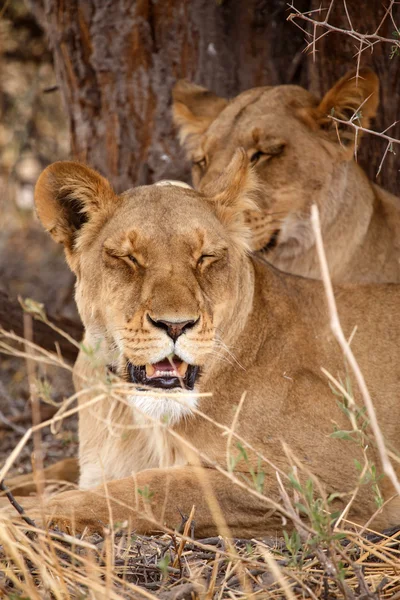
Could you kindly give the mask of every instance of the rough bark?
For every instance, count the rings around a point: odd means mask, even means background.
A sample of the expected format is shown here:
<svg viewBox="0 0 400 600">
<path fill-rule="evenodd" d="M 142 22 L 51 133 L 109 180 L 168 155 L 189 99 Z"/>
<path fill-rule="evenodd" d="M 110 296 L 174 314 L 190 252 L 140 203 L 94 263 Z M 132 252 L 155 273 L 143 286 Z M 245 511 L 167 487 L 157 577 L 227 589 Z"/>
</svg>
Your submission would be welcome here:
<svg viewBox="0 0 400 600">
<path fill-rule="evenodd" d="M 33 341 L 39 346 L 51 351 L 56 351 L 56 343 L 58 344 L 62 355 L 67 362 L 73 362 L 77 355 L 77 348 L 45 324 L 34 319 L 33 322 Z M 7 331 L 12 331 L 19 336 L 24 337 L 23 316 L 23 311 L 17 300 L 11 300 L 6 293 L 0 290 L 0 326 Z M 48 314 L 49 321 L 68 334 L 77 341 L 81 341 L 83 329 L 81 325 L 64 318 L 58 318 Z"/>
<path fill-rule="evenodd" d="M 40 6 L 36 1 L 32 6 L 46 31 L 54 54 L 56 72 L 65 101 L 66 115 L 69 120 L 73 156 L 89 163 L 110 179 L 117 190 L 121 191 L 135 184 L 145 184 L 164 177 L 188 178 L 188 168 L 179 149 L 171 121 L 170 109 L 172 84 L 179 78 L 186 77 L 212 89 L 221 95 L 232 96 L 245 89 L 257 85 L 302 82 L 303 46 L 303 33 L 286 21 L 287 0 L 247 0 L 243 3 L 232 0 L 136 0 L 105 1 L 101 0 L 43 0 Z M 306 9 L 309 1 L 299 0 L 299 6 Z"/>
<path fill-rule="evenodd" d="M 356 64 L 354 40 L 345 35 L 330 33 L 317 43 L 317 60 L 302 53 L 304 47 L 303 32 L 285 20 L 288 14 L 286 0 L 248 0 L 242 3 L 231 0 L 136 0 L 105 1 L 101 0 L 43 0 L 41 4 L 34 3 L 33 7 L 46 30 L 54 55 L 58 80 L 63 92 L 70 127 L 73 156 L 90 163 L 110 179 L 119 192 L 135 184 L 145 184 L 164 177 L 188 178 L 188 170 L 175 138 L 170 116 L 170 90 L 177 78 L 186 77 L 210 88 L 228 98 L 249 87 L 268 84 L 293 83 L 308 85 L 318 94 L 323 94 L 347 69 Z M 390 60 L 390 45 L 376 44 L 373 52 L 363 51 L 361 62 L 372 66 L 380 76 L 382 87 L 381 104 L 375 128 L 382 130 L 396 120 L 398 95 L 400 91 L 400 57 Z M 375 29 L 384 15 L 385 7 L 380 0 L 371 0 L 360 9 L 359 0 L 347 0 L 354 29 L 369 32 Z M 359 158 L 370 176 L 375 176 L 385 148 L 384 142 L 370 135 Z M 392 175 L 398 172 L 398 157 L 388 153 L 379 178 L 380 183 L 395 193 L 400 193 L 399 178 Z M 331 22 L 340 27 L 349 28 L 343 4 L 335 2 Z M 295 7 L 302 11 L 319 8 L 320 0 L 296 0 Z M 383 36 L 392 37 L 393 26 L 389 17 L 380 30 Z M 395 136 L 400 132 L 394 128 L 392 132 Z"/>
<path fill-rule="evenodd" d="M 31 4 L 46 31 L 54 54 L 57 76 L 65 101 L 66 113 L 70 126 L 73 156 L 91 164 L 110 179 L 118 191 L 166 177 L 188 178 L 188 170 L 177 143 L 170 116 L 170 92 L 176 79 L 186 77 L 228 97 L 250 87 L 264 84 L 299 83 L 321 95 L 345 72 L 356 65 L 354 39 L 342 34 L 330 33 L 317 42 L 316 60 L 302 52 L 305 46 L 303 32 L 286 20 L 289 12 L 286 0 L 249 0 L 242 2 L 231 0 L 120 0 L 115 2 L 110 0 L 43 0 Z M 390 60 L 390 44 L 379 43 L 362 53 L 361 64 L 372 66 L 381 78 L 381 104 L 375 128 L 382 130 L 396 120 L 400 83 L 400 56 Z M 360 6 L 359 0 L 346 0 L 354 29 L 370 33 L 377 28 L 390 1 L 370 0 Z M 384 141 L 370 136 L 364 142 L 360 160 L 371 177 L 375 176 L 385 148 Z M 398 156 L 388 153 L 379 178 L 381 184 L 395 193 L 400 193 L 398 173 Z M 349 28 L 343 2 L 334 2 L 330 22 L 339 27 Z M 295 0 L 295 7 L 301 11 L 319 8 L 321 0 Z M 386 37 L 393 37 L 393 24 L 388 17 L 379 32 Z M 392 15 L 398 20 L 400 8 L 395 3 Z M 399 135 L 399 127 L 391 132 Z M 327 7 L 331 0 L 324 0 Z"/>
</svg>

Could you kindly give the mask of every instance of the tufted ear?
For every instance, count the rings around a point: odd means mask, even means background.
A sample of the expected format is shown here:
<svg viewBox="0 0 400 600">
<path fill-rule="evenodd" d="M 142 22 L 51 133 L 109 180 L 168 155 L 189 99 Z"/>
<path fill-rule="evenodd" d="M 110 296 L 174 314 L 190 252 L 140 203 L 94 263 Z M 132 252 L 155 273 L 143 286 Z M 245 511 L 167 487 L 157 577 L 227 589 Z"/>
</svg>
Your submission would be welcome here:
<svg viewBox="0 0 400 600">
<path fill-rule="evenodd" d="M 365 128 L 369 127 L 370 121 L 375 115 L 379 104 L 379 80 L 376 74 L 368 68 L 361 68 L 357 76 L 356 70 L 350 71 L 343 77 L 327 92 L 318 106 L 312 109 L 300 109 L 300 112 L 308 112 L 313 124 L 328 132 L 338 141 L 338 130 L 340 134 L 340 139 L 342 143 L 347 141 L 354 142 L 355 132 L 353 128 L 339 124 L 329 117 L 332 116 L 347 121 L 357 113 L 354 123 Z"/>
<path fill-rule="evenodd" d="M 69 161 L 61 161 L 52 164 L 43 171 L 38 180 L 35 189 L 35 204 L 39 218 L 43 226 L 52 236 L 56 242 L 64 244 L 66 251 L 73 252 L 79 233 L 85 224 L 91 221 L 102 222 L 106 219 L 117 204 L 117 197 L 114 193 L 109 182 L 95 171 L 80 163 Z"/>
<path fill-rule="evenodd" d="M 238 148 L 228 166 L 218 178 L 204 186 L 202 192 L 212 204 L 218 218 L 228 230 L 237 246 L 248 251 L 252 251 L 252 231 L 247 218 L 248 211 L 257 211 L 257 197 L 261 192 L 258 179 L 243 148 Z"/>
<path fill-rule="evenodd" d="M 205 88 L 192 83 L 186 80 L 179 80 L 174 87 L 172 92 L 173 100 L 173 119 L 175 124 L 179 130 L 179 137 L 181 145 L 184 145 L 189 153 L 193 152 L 198 145 L 201 137 L 210 125 L 225 107 L 229 103 L 226 99 L 219 97 Z"/>
</svg>

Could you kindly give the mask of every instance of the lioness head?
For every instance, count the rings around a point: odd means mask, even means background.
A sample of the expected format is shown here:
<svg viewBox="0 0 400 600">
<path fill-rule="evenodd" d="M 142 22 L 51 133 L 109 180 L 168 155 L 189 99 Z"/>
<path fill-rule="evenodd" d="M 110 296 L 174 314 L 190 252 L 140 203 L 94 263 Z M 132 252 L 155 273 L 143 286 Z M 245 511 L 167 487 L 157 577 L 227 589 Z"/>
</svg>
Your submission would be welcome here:
<svg viewBox="0 0 400 600">
<path fill-rule="evenodd" d="M 132 395 L 131 402 L 152 416 L 177 420 L 195 404 L 199 380 L 207 379 L 216 361 L 214 355 L 220 355 L 242 328 L 251 305 L 252 291 L 250 270 L 246 267 L 249 233 L 244 217 L 245 211 L 254 207 L 251 197 L 257 186 L 244 151 L 237 151 L 225 173 L 205 195 L 175 184 L 142 186 L 117 196 L 108 181 L 87 166 L 72 162 L 58 162 L 48 167 L 39 178 L 35 192 L 35 201 L 40 220 L 56 241 L 64 244 L 67 260 L 77 277 L 76 300 L 86 331 L 86 342 L 95 347 L 99 345 L 104 361 L 141 390 Z M 163 390 L 195 391 L 185 406 L 169 397 L 162 397 Z M 148 388 L 157 391 L 157 395 L 149 395 Z"/>
<path fill-rule="evenodd" d="M 328 226 L 336 218 L 348 181 L 347 167 L 353 156 L 355 129 L 336 123 L 331 117 L 346 120 L 356 115 L 355 123 L 367 128 L 377 109 L 379 98 L 379 83 L 375 73 L 361 68 L 357 78 L 355 72 L 348 73 L 320 100 L 301 87 L 289 85 L 251 89 L 228 101 L 199 86 L 183 80 L 177 83 L 173 92 L 173 108 L 174 120 L 179 130 L 180 139 L 192 164 L 192 176 L 195 187 L 201 190 L 218 176 L 228 165 L 236 149 L 242 146 L 262 182 L 262 193 L 257 203 L 265 212 L 265 219 L 260 222 L 261 215 L 248 215 L 258 220 L 259 236 L 253 238 L 256 250 L 268 245 L 285 244 L 287 254 L 295 254 L 298 247 L 303 251 L 311 246 L 313 238 L 309 221 L 310 205 L 315 202 L 319 207 L 322 224 Z"/>
</svg>

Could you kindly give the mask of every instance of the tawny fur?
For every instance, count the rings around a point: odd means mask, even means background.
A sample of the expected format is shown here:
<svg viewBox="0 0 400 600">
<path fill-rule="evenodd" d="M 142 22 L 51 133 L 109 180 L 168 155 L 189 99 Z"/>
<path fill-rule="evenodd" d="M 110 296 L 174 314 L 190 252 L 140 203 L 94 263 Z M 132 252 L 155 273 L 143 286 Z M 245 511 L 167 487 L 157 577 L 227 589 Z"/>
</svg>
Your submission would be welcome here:
<svg viewBox="0 0 400 600">
<path fill-rule="evenodd" d="M 97 203 L 81 198 L 89 219 L 78 230 L 72 225 L 66 242 L 70 262 L 77 274 L 77 303 L 87 332 L 83 346 L 97 348 L 94 361 L 88 352 L 81 352 L 74 370 L 76 389 L 103 384 L 101 389 L 80 396 L 80 439 L 81 490 L 59 494 L 47 503 L 47 516 L 63 528 L 100 530 L 110 521 L 128 521 L 138 533 L 150 533 L 161 526 L 174 527 L 180 523 L 179 511 L 187 515 L 195 504 L 196 536 L 216 535 L 222 518 L 215 506 L 219 506 L 230 532 L 237 537 L 260 536 L 282 532 L 281 511 L 236 486 L 217 470 L 231 465 L 229 456 L 239 456 L 235 437 L 228 437 L 216 424 L 231 427 L 237 407 L 245 393 L 234 431 L 275 466 L 262 462 L 248 449 L 248 460 L 238 460 L 234 471 L 241 481 L 252 482 L 250 471 L 260 469 L 266 473 L 262 491 L 276 503 L 280 503 L 275 469 L 290 473 L 292 463 L 281 442 L 287 444 L 300 465 L 299 476 L 304 481 L 312 472 L 326 494 L 343 493 L 334 508 L 344 508 L 359 479 L 354 460 L 363 458 L 359 445 L 332 436 L 335 427 L 344 431 L 352 426 L 337 402 L 320 367 L 326 368 L 334 377 L 346 382 L 347 366 L 330 330 L 322 283 L 278 272 L 258 257 L 249 257 L 246 248 L 245 213 L 252 194 L 246 156 L 240 151 L 226 170 L 226 178 L 217 180 L 205 194 L 174 186 L 141 186 L 118 197 L 98 188 Z M 398 318 L 400 290 L 394 285 L 343 286 L 335 291 L 346 337 L 358 326 L 351 345 L 364 373 L 375 404 L 378 420 L 391 451 L 399 451 L 400 405 L 399 402 L 400 320 Z M 195 394 L 209 393 L 213 396 L 192 398 L 191 412 L 181 413 L 167 431 L 164 420 L 155 421 L 150 401 L 145 414 L 134 411 L 134 390 L 121 382 L 126 389 L 125 402 L 118 401 L 107 383 L 106 366 L 112 364 L 123 378 L 127 358 L 135 365 L 157 361 L 173 351 L 202 369 Z M 350 518 L 362 524 L 375 513 L 374 493 L 371 484 L 363 484 L 351 507 Z M 155 327 L 146 319 L 198 319 L 196 326 L 183 333 L 174 343 L 164 330 Z M 400 522 L 400 503 L 396 497 L 377 512 L 374 527 L 381 528 Z M 51 174 L 53 200 L 62 188 L 66 168 L 71 177 L 83 178 L 75 163 L 52 165 Z M 58 218 L 67 233 L 70 214 L 61 202 Z M 369 443 L 368 458 L 380 471 L 380 461 L 372 441 Z M 37 203 L 43 202 L 41 185 L 50 190 L 45 171 L 36 190 Z M 242 224 L 244 244 L 238 244 L 238 229 L 233 234 L 228 221 Z M 394 494 L 386 478 L 379 482 L 385 500 Z M 50 229 L 44 205 L 39 212 L 45 229 Z M 85 178 L 99 177 L 85 167 Z M 103 391 L 105 398 L 95 403 L 95 395 Z M 160 398 L 150 394 L 155 407 Z M 221 208 L 229 206 L 221 221 Z M 126 258 L 135 255 L 137 265 Z M 356 403 L 362 403 L 355 389 Z M 179 415 L 178 402 L 173 415 Z"/>
<path fill-rule="evenodd" d="M 173 93 L 173 111 L 181 142 L 193 164 L 192 175 L 194 186 L 202 191 L 224 172 L 237 148 L 242 146 L 250 158 L 261 152 L 254 165 L 261 182 L 258 202 L 261 212 L 248 212 L 247 218 L 254 231 L 253 250 L 261 250 L 271 264 L 284 271 L 312 278 L 320 278 L 319 268 L 310 221 L 310 207 L 314 202 L 319 207 L 324 242 L 333 282 L 400 282 L 400 200 L 371 182 L 354 160 L 355 131 L 350 127 L 337 126 L 330 116 L 346 120 L 358 113 L 355 124 L 368 127 L 377 110 L 379 99 L 379 83 L 376 75 L 367 69 L 361 69 L 357 78 L 355 72 L 347 73 L 320 101 L 305 89 L 295 86 L 283 86 L 254 88 L 242 93 L 228 102 L 205 89 L 185 81 L 178 82 Z M 273 235 L 275 243 L 268 246 Z"/>
</svg>

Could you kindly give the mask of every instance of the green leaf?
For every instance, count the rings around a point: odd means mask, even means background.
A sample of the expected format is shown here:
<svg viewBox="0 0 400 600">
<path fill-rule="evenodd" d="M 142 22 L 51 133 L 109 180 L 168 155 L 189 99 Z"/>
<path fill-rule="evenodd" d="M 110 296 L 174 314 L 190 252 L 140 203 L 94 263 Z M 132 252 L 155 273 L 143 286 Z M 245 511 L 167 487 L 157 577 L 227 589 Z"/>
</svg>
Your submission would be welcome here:
<svg viewBox="0 0 400 600">
<path fill-rule="evenodd" d="M 157 566 L 161 571 L 164 577 L 165 576 L 166 576 L 168 572 L 168 567 L 170 563 L 170 558 L 169 554 L 166 554 L 158 561 Z"/>
<path fill-rule="evenodd" d="M 352 436 L 353 431 L 349 430 L 337 430 L 330 434 L 330 437 L 340 439 L 350 440 L 351 441 L 353 439 Z"/>
<path fill-rule="evenodd" d="M 236 442 L 238 443 L 236 445 L 241 455 L 246 462 L 248 462 L 248 456 L 247 452 L 240 442 Z"/>
<path fill-rule="evenodd" d="M 299 502 L 300 503 L 295 503 L 295 507 L 302 513 L 306 515 L 310 514 L 309 513 L 309 511 L 305 505 Z"/>
<path fill-rule="evenodd" d="M 300 484 L 293 473 L 289 473 L 289 480 L 293 488 L 300 492 L 302 492 L 302 489 Z"/>
<path fill-rule="evenodd" d="M 150 501 L 153 496 L 154 496 L 154 492 L 151 492 L 148 486 L 147 485 L 143 488 L 138 488 L 137 490 L 139 494 L 143 497 L 145 501 Z"/>
</svg>

